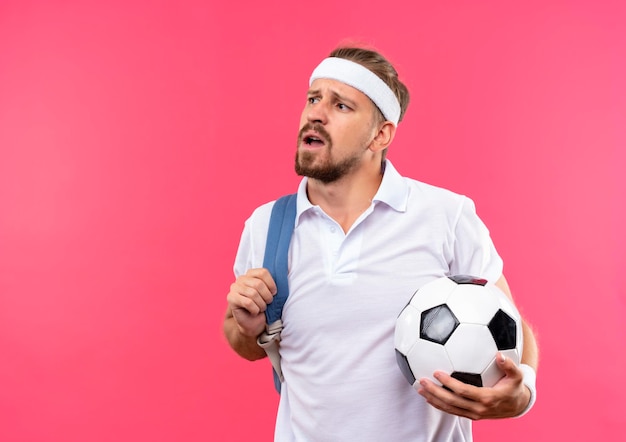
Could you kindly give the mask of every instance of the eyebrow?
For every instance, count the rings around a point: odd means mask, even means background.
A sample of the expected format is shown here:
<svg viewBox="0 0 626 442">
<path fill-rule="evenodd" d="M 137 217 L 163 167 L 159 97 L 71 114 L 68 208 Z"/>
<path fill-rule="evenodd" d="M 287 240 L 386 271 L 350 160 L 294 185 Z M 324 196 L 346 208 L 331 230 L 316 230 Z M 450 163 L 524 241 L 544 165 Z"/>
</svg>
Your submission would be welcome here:
<svg viewBox="0 0 626 442">
<path fill-rule="evenodd" d="M 348 98 L 340 94 L 335 91 L 331 91 L 330 94 L 334 99 L 339 101 L 344 102 L 352 107 L 356 107 L 358 105 L 355 101 Z M 307 96 L 312 96 L 321 95 L 321 90 L 317 89 L 311 89 L 307 91 Z"/>
</svg>

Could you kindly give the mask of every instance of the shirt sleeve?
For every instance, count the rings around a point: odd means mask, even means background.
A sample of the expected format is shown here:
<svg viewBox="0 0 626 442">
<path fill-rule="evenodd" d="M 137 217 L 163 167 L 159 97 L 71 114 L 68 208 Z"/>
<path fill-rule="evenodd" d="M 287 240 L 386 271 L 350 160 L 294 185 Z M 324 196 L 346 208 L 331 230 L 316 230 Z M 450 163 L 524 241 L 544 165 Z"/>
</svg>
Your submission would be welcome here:
<svg viewBox="0 0 626 442">
<path fill-rule="evenodd" d="M 246 273 L 250 269 L 262 267 L 263 263 L 266 239 L 269 226 L 269 220 L 274 201 L 258 207 L 246 221 L 242 232 L 233 268 L 236 277 Z"/>
<path fill-rule="evenodd" d="M 460 206 L 457 216 L 454 233 L 453 259 L 450 265 L 451 274 L 464 274 L 480 277 L 494 283 L 502 276 L 503 262 L 496 250 L 487 227 L 477 215 L 474 202 L 468 198 L 464 197 Z"/>
</svg>

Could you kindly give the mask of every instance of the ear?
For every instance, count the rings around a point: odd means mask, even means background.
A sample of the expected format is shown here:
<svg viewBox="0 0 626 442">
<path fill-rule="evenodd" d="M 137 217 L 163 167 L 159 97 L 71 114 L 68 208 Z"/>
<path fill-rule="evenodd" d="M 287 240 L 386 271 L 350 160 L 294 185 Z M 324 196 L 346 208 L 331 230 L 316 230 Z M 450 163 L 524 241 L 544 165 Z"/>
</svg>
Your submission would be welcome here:
<svg viewBox="0 0 626 442">
<path fill-rule="evenodd" d="M 391 143 L 395 135 L 396 127 L 393 123 L 389 121 L 385 121 L 378 129 L 370 145 L 370 149 L 374 152 L 378 152 L 383 150 L 387 148 Z"/>
</svg>

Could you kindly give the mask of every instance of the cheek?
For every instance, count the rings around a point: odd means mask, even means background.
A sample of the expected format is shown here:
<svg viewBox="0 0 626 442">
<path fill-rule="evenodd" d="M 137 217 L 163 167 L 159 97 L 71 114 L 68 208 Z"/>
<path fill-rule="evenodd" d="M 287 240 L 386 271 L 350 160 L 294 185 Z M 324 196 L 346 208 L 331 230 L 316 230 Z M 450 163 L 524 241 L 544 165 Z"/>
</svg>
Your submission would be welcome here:
<svg viewBox="0 0 626 442">
<path fill-rule="evenodd" d="M 349 138 L 352 144 L 356 144 L 360 145 L 365 144 L 369 141 L 371 141 L 370 136 L 370 131 L 365 129 L 365 127 L 361 125 L 353 125 L 346 129 L 346 134 L 349 134 Z"/>
</svg>

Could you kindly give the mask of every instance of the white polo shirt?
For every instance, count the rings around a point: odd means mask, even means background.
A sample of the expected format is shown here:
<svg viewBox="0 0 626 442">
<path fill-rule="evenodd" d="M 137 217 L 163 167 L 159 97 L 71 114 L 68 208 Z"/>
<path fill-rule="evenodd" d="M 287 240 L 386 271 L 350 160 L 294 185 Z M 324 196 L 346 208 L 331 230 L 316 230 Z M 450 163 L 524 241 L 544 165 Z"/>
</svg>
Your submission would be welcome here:
<svg viewBox="0 0 626 442">
<path fill-rule="evenodd" d="M 290 248 L 289 277 L 290 295 L 284 307 L 280 350 L 284 377 L 275 430 L 275 441 L 471 441 L 471 421 L 440 412 L 425 401 L 404 378 L 396 363 L 393 337 L 396 318 L 416 290 L 433 279 L 452 274 L 471 274 L 495 282 L 502 274 L 502 261 L 496 251 L 485 226 L 476 214 L 473 202 L 464 196 L 401 176 L 388 160 L 382 182 L 369 208 L 360 216 L 347 233 L 318 206 L 312 206 L 306 195 L 306 177 L 298 188 L 296 225 Z M 234 267 L 237 277 L 251 268 L 262 267 L 266 236 L 273 201 L 256 209 L 245 225 Z"/>
</svg>

